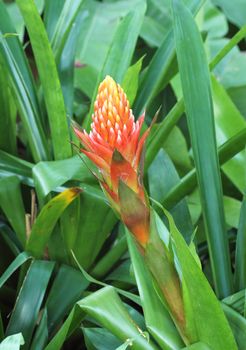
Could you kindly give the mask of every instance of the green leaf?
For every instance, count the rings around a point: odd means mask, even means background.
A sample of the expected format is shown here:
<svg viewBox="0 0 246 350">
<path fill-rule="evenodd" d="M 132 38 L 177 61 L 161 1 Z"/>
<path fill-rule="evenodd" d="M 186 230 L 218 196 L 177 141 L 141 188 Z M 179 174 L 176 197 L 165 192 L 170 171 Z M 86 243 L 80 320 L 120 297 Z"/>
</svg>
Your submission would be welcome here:
<svg viewBox="0 0 246 350">
<path fill-rule="evenodd" d="M 191 193 L 195 189 L 197 182 L 196 173 L 195 169 L 193 169 L 182 178 L 180 183 L 175 186 L 169 193 L 163 201 L 162 205 L 163 204 L 167 209 L 170 208 L 180 201 L 183 197 Z M 245 148 L 246 140 L 246 129 L 243 130 L 223 144 L 218 150 L 220 163 L 223 164 L 225 163 L 243 149 Z"/>
<path fill-rule="evenodd" d="M 16 113 L 15 106 L 10 86 L 11 83 L 8 74 L 7 70 L 2 61 L 2 59 L 0 56 L 0 87 L 1 91 L 0 98 L 0 132 L 1 136 L 0 143 L 0 149 L 11 153 L 16 155 L 16 125 L 15 127 L 16 119 Z"/>
<path fill-rule="evenodd" d="M 130 2 L 126 1 L 100 2 L 90 1 L 85 1 L 84 11 L 87 14 L 81 29 L 80 38 L 78 44 L 78 49 L 76 57 L 76 60 L 84 64 L 89 65 L 98 71 L 101 71 L 114 36 L 120 20 L 137 7 L 143 0 L 133 0 Z M 91 45 L 92 41 L 94 45 Z"/>
<path fill-rule="evenodd" d="M 244 316 L 245 314 L 245 298 L 246 296 L 245 289 L 243 289 L 238 292 L 231 295 L 224 299 L 223 298 L 223 302 L 239 313 Z"/>
<path fill-rule="evenodd" d="M 224 197 L 224 205 L 225 213 L 226 223 L 231 229 L 231 227 L 238 228 L 239 222 L 239 217 L 240 213 L 241 203 L 240 201 L 231 197 L 225 196 Z"/>
<path fill-rule="evenodd" d="M 25 340 L 25 345 L 22 349 L 28 349 L 31 339 L 33 331 L 35 327 L 40 309 L 46 290 L 47 286 L 53 270 L 54 266 L 54 262 L 42 261 L 33 261 L 26 275 L 22 285 L 13 311 L 10 319 L 8 325 L 6 333 L 8 335 L 21 331 Z"/>
<path fill-rule="evenodd" d="M 59 62 L 61 55 L 71 31 L 72 27 L 84 1 L 82 0 L 76 0 L 72 2 L 72 5 L 70 1 L 65 1 L 56 24 L 55 29 L 52 33 L 51 40 L 51 44 L 54 54 L 57 63 L 58 62 Z"/>
<path fill-rule="evenodd" d="M 94 101 L 96 97 L 99 84 L 105 77 L 107 75 L 111 75 L 116 82 L 121 83 L 128 68 L 130 64 L 136 44 L 137 40 L 143 20 L 146 9 L 146 1 L 141 1 L 136 4 L 135 8 L 128 13 L 121 21 L 118 26 L 109 49 L 102 69 L 99 74 L 96 86 L 95 87 L 92 102 Z M 91 105 L 90 111 L 86 119 L 84 124 L 86 128 L 90 125 L 90 117 L 94 107 L 93 102 Z M 123 56 L 122 51 L 125 51 Z"/>
<path fill-rule="evenodd" d="M 246 100 L 245 102 L 244 97 L 246 90 L 246 85 L 243 86 L 235 87 L 234 87 L 227 89 L 227 92 L 233 102 L 240 112 L 243 117 L 246 118 Z"/>
<path fill-rule="evenodd" d="M 140 36 L 147 42 L 148 46 L 153 47 L 158 47 L 162 44 L 163 38 L 170 27 L 170 22 L 168 23 L 163 19 L 156 18 L 152 15 L 153 16 L 148 16 L 148 13 L 146 13 L 143 24 L 141 29 Z M 163 24 L 165 27 L 167 28 L 163 28 Z"/>
<path fill-rule="evenodd" d="M 212 82 L 213 102 L 215 114 L 215 125 L 216 129 L 217 141 L 218 146 L 219 146 L 246 128 L 246 122 L 230 99 L 223 87 L 212 76 Z M 229 161 L 222 167 L 223 171 L 229 178 L 238 189 L 242 192 L 246 189 L 245 168 L 245 155 L 243 151 Z"/>
<path fill-rule="evenodd" d="M 7 269 L 2 275 L 0 279 L 0 289 L 3 285 L 18 268 L 22 265 L 28 260 L 32 258 L 31 257 L 28 253 L 24 252 L 20 254 L 15 258 Z"/>
<path fill-rule="evenodd" d="M 163 145 L 164 142 L 170 134 L 170 133 L 173 129 L 182 115 L 184 111 L 184 103 L 183 99 L 180 99 L 174 106 L 170 111 L 163 121 L 160 123 L 156 129 L 153 128 L 147 141 L 146 153 L 145 166 L 146 172 L 149 167 L 151 163 L 154 159 L 158 153 L 158 152 Z"/>
<path fill-rule="evenodd" d="M 72 251 L 72 255 L 75 261 L 81 272 L 85 278 L 88 282 L 93 283 L 100 286 L 106 287 L 110 286 L 108 284 L 97 280 L 93 277 L 88 274 L 79 263 L 74 253 Z M 124 290 L 119 288 L 115 288 L 115 289 L 118 293 L 132 301 L 138 305 L 140 305 L 139 297 L 136 295 Z"/>
<path fill-rule="evenodd" d="M 165 151 L 171 159 L 175 166 L 179 175 L 182 176 L 186 174 L 192 167 L 190 156 L 186 140 L 182 132 L 179 127 L 175 126 L 166 139 L 163 144 L 163 147 Z M 179 152 L 177 152 L 177 149 L 179 149 Z"/>
<path fill-rule="evenodd" d="M 74 180 L 82 182 L 87 184 L 95 182 L 95 179 L 85 164 L 84 161 L 86 162 L 85 156 L 81 155 L 82 160 L 77 156 L 68 159 L 55 161 L 45 162 L 40 162 L 33 167 L 33 175 L 36 189 L 39 199 L 43 200 L 49 193 L 70 180 Z"/>
<path fill-rule="evenodd" d="M 68 336 L 71 335 L 75 328 L 79 326 L 80 325 L 83 318 L 84 318 L 84 314 L 76 304 L 59 330 L 51 340 L 45 348 L 44 350 L 59 350 L 61 349 L 63 344 Z"/>
<path fill-rule="evenodd" d="M 237 349 L 236 345 L 229 326 L 224 315 L 220 304 L 208 282 L 202 271 L 198 265 L 182 236 L 177 229 L 171 216 L 165 209 L 165 214 L 168 218 L 172 249 L 177 257 L 179 263 L 181 284 L 182 283 L 184 301 L 186 316 L 186 324 L 192 335 L 194 341 L 202 341 L 214 350 L 227 350 Z"/>
<path fill-rule="evenodd" d="M 75 56 L 78 44 L 79 37 L 81 32 L 81 27 L 86 16 L 86 12 L 82 11 L 81 6 L 79 6 L 78 10 L 73 23 L 61 55 L 59 64 L 58 69 L 61 85 L 62 90 L 66 107 L 67 115 L 72 116 L 73 114 L 74 92 L 74 84 Z M 68 2 L 70 6 L 71 7 L 70 1 Z"/>
<path fill-rule="evenodd" d="M 136 63 L 129 67 L 124 77 L 123 81 L 121 85 L 126 94 L 129 101 L 131 107 L 135 99 L 137 93 L 138 87 L 139 73 L 140 73 L 144 57 L 143 55 Z"/>
<path fill-rule="evenodd" d="M 214 285 L 219 296 L 225 296 L 230 294 L 232 287 L 231 270 L 229 256 L 228 242 L 225 229 L 225 223 L 222 194 L 222 190 L 217 152 L 215 134 L 213 110 L 211 95 L 209 72 L 201 37 L 191 14 L 187 8 L 180 2 L 173 0 L 173 8 L 174 28 L 177 54 L 188 123 L 198 180 L 203 213 L 206 229 L 208 243 L 213 274 Z M 192 50 L 192 56 L 189 54 Z"/>
<path fill-rule="evenodd" d="M 235 281 L 237 290 L 243 289 L 246 288 L 246 200 L 244 197 L 241 208 L 240 215 L 238 230 L 236 243 L 235 272 Z"/>
<path fill-rule="evenodd" d="M 147 169 L 163 144 L 163 140 L 167 138 L 170 132 L 177 123 L 181 117 L 184 111 L 184 102 L 181 98 L 174 106 L 167 115 L 164 120 L 160 123 L 156 129 L 151 132 L 148 143 L 146 154 L 145 169 Z M 246 33 L 246 25 L 241 30 L 236 33 L 232 38 L 216 55 L 211 61 L 209 67 L 212 71 L 230 51 L 245 37 Z M 159 71 L 157 68 L 156 71 L 157 77 L 159 77 Z M 161 58 L 159 62 L 162 62 Z M 140 87 L 141 91 L 142 89 L 141 85 Z M 154 60 L 155 55 L 152 59 Z M 147 83 L 147 88 L 149 86 Z M 151 80 L 149 83 L 151 83 L 152 79 Z"/>
<path fill-rule="evenodd" d="M 109 206 L 105 203 L 105 199 L 102 193 L 102 191 L 96 188 L 92 188 L 87 193 L 83 191 L 80 197 L 81 212 L 80 213 L 79 227 L 78 231 L 77 238 L 74 244 L 73 250 L 79 262 L 86 270 L 91 267 L 99 253 L 105 241 L 108 237 L 117 221 L 117 218 Z"/>
<path fill-rule="evenodd" d="M 238 349 L 240 350 L 244 350 L 246 342 L 246 319 L 234 310 L 228 306 L 223 303 L 222 302 L 222 307 L 230 325 L 237 343 Z"/>
<path fill-rule="evenodd" d="M 245 24 L 246 24 L 246 12 L 244 0 L 235 0 L 233 3 L 229 0 L 213 0 L 213 3 L 221 8 L 231 22 L 235 24 L 240 27 Z"/>
<path fill-rule="evenodd" d="M 113 39 L 112 44 L 109 49 L 103 68 L 99 76 L 99 82 L 108 74 L 112 76 L 117 82 L 121 83 L 128 68 L 130 64 L 137 40 L 143 19 L 146 9 L 146 5 L 145 0 L 137 3 L 135 8 L 128 13 L 122 20 L 119 24 L 116 32 Z M 124 51 L 124 55 L 122 55 L 122 50 Z"/>
<path fill-rule="evenodd" d="M 38 102 L 37 95 L 31 72 L 24 53 L 18 38 L 14 37 L 10 39 L 4 37 L 3 34 L 8 33 L 14 33 L 15 31 L 3 2 L 0 2 L 0 15 L 1 19 L 0 30 L 0 53 L 4 61 L 11 79 L 11 85 L 14 92 L 18 110 L 19 110 L 23 125 L 25 130 L 32 155 L 35 161 L 44 160 L 49 158 L 48 153 L 48 148 L 41 122 L 42 118 Z"/>
<path fill-rule="evenodd" d="M 208 32 L 207 33 L 207 38 L 212 41 L 225 36 L 227 34 L 228 30 L 228 24 L 225 16 L 223 12 L 218 9 L 217 7 L 212 4 L 212 2 L 208 2 L 203 6 L 204 12 L 204 21 L 202 25 L 202 31 Z"/>
<path fill-rule="evenodd" d="M 90 349 L 90 347 L 88 347 L 88 340 L 93 347 L 93 350 L 95 349 L 106 350 L 114 350 L 119 346 L 121 342 L 114 336 L 109 332 L 103 328 L 87 328 L 83 327 L 82 329 L 84 334 L 87 348 Z"/>
<path fill-rule="evenodd" d="M 54 0 L 55 1 L 48 2 L 45 9 L 44 21 L 54 54 L 58 68 L 59 75 L 67 113 L 71 117 L 73 110 L 74 88 L 73 84 L 74 76 L 74 67 L 75 55 L 77 47 L 77 42 L 81 33 L 81 26 L 88 14 L 83 8 L 84 0 L 75 0 L 72 5 L 68 0 L 63 2 Z"/>
<path fill-rule="evenodd" d="M 26 240 L 25 216 L 25 210 L 22 198 L 21 190 L 20 185 L 20 180 L 15 176 L 12 176 L 0 179 L 0 206 L 7 217 L 16 234 L 18 238 L 24 247 Z"/>
<path fill-rule="evenodd" d="M 16 333 L 18 334 L 14 334 L 10 336 L 9 336 L 0 343 L 0 350 L 19 350 L 21 345 L 24 345 L 24 339 L 21 333 Z"/>
<path fill-rule="evenodd" d="M 55 159 L 61 159 L 68 158 L 72 154 L 69 142 L 70 138 L 63 96 L 58 75 L 55 61 L 42 20 L 33 1 L 29 0 L 26 1 L 16 0 L 25 22 L 29 35 L 42 86 L 51 130 L 51 137 Z"/>
<path fill-rule="evenodd" d="M 98 74 L 97 70 L 89 65 L 86 66 L 78 67 L 77 66 L 74 72 L 74 87 L 82 91 L 88 98 L 92 99 L 94 91 L 95 86 L 97 82 L 97 78 Z"/>
<path fill-rule="evenodd" d="M 150 196 L 156 200 L 161 203 L 168 193 L 180 180 L 176 170 L 172 162 L 164 150 L 162 148 L 150 166 L 148 171 L 149 187 Z M 187 204 L 185 198 L 176 205 L 176 206 L 172 208 L 170 212 L 172 215 L 179 230 L 185 238 L 186 242 L 190 242 L 191 237 L 193 230 L 191 219 Z M 165 181 L 162 180 L 165 179 Z"/>
<path fill-rule="evenodd" d="M 148 342 L 143 332 L 131 319 L 118 295 L 112 287 L 105 287 L 100 290 L 96 293 L 92 294 L 86 298 L 82 299 L 78 304 L 82 309 L 88 315 L 96 320 L 104 327 L 109 330 L 118 338 L 123 341 L 128 338 L 134 338 L 132 349 L 137 349 L 141 350 L 148 349 L 158 349 L 152 342 L 153 341 Z"/>
<path fill-rule="evenodd" d="M 61 14 L 65 2 L 63 0 L 63 2 L 59 0 L 54 0 L 52 1 L 47 1 L 45 5 L 44 12 L 44 23 L 48 36 L 50 42 L 56 30 L 57 23 Z"/>
<path fill-rule="evenodd" d="M 33 339 L 32 342 L 30 350 L 43 350 L 45 344 L 47 343 L 48 339 L 47 317 L 47 312 L 46 308 L 43 310 L 42 317 L 39 323 Z"/>
<path fill-rule="evenodd" d="M 200 342 L 193 344 L 182 349 L 185 350 L 213 350 L 204 343 Z"/>
<path fill-rule="evenodd" d="M 91 272 L 92 276 L 96 278 L 100 278 L 107 274 L 118 261 L 124 254 L 127 250 L 127 246 L 126 237 L 124 236 L 120 238 L 119 238 L 110 249 L 97 263 Z"/>
<path fill-rule="evenodd" d="M 24 183 L 30 186 L 33 186 L 32 174 L 32 170 L 33 164 L 11 155 L 5 152 L 0 150 L 0 177 L 4 177 L 4 173 L 7 176 L 14 175 L 18 176 L 19 179 Z"/>
<path fill-rule="evenodd" d="M 65 209 L 82 191 L 78 188 L 71 188 L 61 193 L 49 201 L 43 208 L 37 218 L 32 228 L 31 233 L 26 245 L 26 250 L 32 254 L 37 258 L 42 257 L 45 247 L 52 232 L 57 221 Z"/>
<path fill-rule="evenodd" d="M 89 283 L 83 276 L 79 271 L 71 267 L 65 265 L 61 265 L 53 283 L 46 302 L 47 314 L 48 317 L 47 326 L 49 330 L 49 333 L 53 333 L 63 319 L 67 313 L 80 298 L 84 290 L 88 287 Z M 59 305 L 59 308 L 56 306 Z"/>
<path fill-rule="evenodd" d="M 83 299 L 77 303 L 75 308 L 72 310 L 67 319 L 61 328 L 45 349 L 46 350 L 59 350 L 68 335 L 72 333 L 72 332 L 81 321 L 85 314 L 89 315 L 91 317 L 103 327 L 110 331 L 115 336 L 119 339 L 124 342 L 126 338 L 134 338 L 132 349 L 141 350 L 157 350 L 158 348 L 151 342 L 147 341 L 146 336 L 138 326 L 133 322 L 124 305 L 115 291 L 113 287 L 105 287 Z"/>
<path fill-rule="evenodd" d="M 168 311 L 161 302 L 155 290 L 150 274 L 142 257 L 137 249 L 134 241 L 129 232 L 127 235 L 128 245 L 135 275 L 143 309 L 146 325 L 148 330 L 160 346 L 164 349 L 180 349 L 183 343 L 171 318 Z"/>
<path fill-rule="evenodd" d="M 164 37 L 161 45 L 153 57 L 148 67 L 148 69 L 140 85 L 139 89 L 139 93 L 136 100 L 134 104 L 134 114 L 138 116 L 146 109 L 155 96 L 166 86 L 170 79 L 170 76 L 172 76 L 177 72 L 173 70 L 173 64 L 175 57 L 175 48 L 173 32 L 171 28 Z M 201 0 L 191 1 L 186 1 L 194 14 L 198 11 L 203 1 Z"/>
</svg>

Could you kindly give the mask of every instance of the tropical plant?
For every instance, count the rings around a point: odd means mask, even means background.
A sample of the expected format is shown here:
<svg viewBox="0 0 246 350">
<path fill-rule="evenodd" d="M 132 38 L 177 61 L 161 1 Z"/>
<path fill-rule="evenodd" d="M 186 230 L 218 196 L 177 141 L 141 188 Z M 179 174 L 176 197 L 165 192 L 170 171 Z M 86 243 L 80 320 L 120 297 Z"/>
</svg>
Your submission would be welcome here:
<svg viewBox="0 0 246 350">
<path fill-rule="evenodd" d="M 246 252 L 245 155 L 246 133 L 245 77 L 246 59 L 245 52 L 246 22 L 245 5 L 238 0 L 190 0 L 73 0 L 18 0 L 0 2 L 0 237 L 1 247 L 0 272 L 0 350 L 14 349 L 47 350 L 70 349 L 108 350 L 123 349 L 150 350 L 167 349 L 222 350 L 245 349 L 246 339 Z"/>
</svg>

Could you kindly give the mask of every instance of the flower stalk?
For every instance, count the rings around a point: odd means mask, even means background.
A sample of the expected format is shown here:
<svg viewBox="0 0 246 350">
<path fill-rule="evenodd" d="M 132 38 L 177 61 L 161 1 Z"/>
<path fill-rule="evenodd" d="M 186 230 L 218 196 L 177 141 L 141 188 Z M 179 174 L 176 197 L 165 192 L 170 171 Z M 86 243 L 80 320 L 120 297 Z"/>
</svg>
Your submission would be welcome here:
<svg viewBox="0 0 246 350">
<path fill-rule="evenodd" d="M 144 257 L 146 264 L 151 272 L 159 293 L 178 328 L 185 342 L 189 343 L 185 328 L 185 319 L 182 292 L 178 275 L 171 255 L 164 243 L 160 238 L 143 184 L 143 147 L 150 130 L 150 127 L 140 136 L 141 127 L 144 121 L 144 113 L 136 122 L 130 107 L 126 95 L 121 87 L 108 75 L 99 86 L 98 93 L 94 106 L 94 112 L 92 116 L 91 130 L 89 134 L 73 123 L 73 130 L 83 146 L 80 151 L 84 154 L 95 164 L 99 171 L 96 175 L 104 192 L 113 208 L 135 238 L 139 250 Z"/>
</svg>

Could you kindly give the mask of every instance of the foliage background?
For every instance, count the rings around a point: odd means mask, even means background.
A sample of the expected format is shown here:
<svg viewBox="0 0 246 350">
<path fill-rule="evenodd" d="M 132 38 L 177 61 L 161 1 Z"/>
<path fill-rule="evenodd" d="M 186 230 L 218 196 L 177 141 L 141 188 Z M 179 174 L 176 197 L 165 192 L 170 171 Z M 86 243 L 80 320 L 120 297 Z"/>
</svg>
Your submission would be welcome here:
<svg viewBox="0 0 246 350">
<path fill-rule="evenodd" d="M 161 106 L 160 112 L 146 146 L 145 183 L 150 196 L 165 206 L 171 213 L 179 230 L 188 243 L 196 229 L 194 242 L 205 274 L 220 299 L 224 298 L 223 305 L 240 349 L 244 349 L 246 341 L 245 300 L 246 263 L 245 200 L 245 160 L 246 74 L 245 38 L 246 10 L 244 1 L 215 0 L 211 1 L 188 0 L 183 1 L 196 17 L 196 23 L 201 33 L 203 42 L 186 41 L 187 62 L 177 64 L 176 49 L 179 54 L 177 34 L 173 29 L 179 14 L 175 12 L 173 21 L 170 1 L 156 0 L 109 1 L 78 0 L 70 1 L 50 0 L 44 1 L 18 0 L 0 2 L 0 207 L 1 279 L 0 300 L 1 310 L 0 339 L 21 332 L 25 341 L 24 349 L 108 349 L 126 349 L 132 340 L 134 349 L 179 349 L 184 346 L 177 332 L 165 316 L 167 312 L 155 293 L 146 270 L 130 239 L 108 205 L 96 181 L 69 141 L 75 142 L 69 126 L 71 117 L 88 130 L 94 100 L 99 82 L 108 74 L 123 86 L 128 96 L 136 118 L 146 109 L 146 123 L 150 123 L 157 109 Z M 221 169 L 209 168 L 214 153 L 210 146 L 214 141 L 204 108 L 205 103 L 199 94 L 208 65 L 188 75 L 187 90 L 181 88 L 180 75 L 187 73 L 184 65 L 189 61 L 195 66 L 195 52 L 201 52 L 203 46 L 211 69 L 211 88 L 217 144 Z M 189 129 L 184 111 L 183 94 L 186 108 L 196 102 L 201 115 L 193 130 Z M 219 182 L 215 188 L 219 191 L 221 175 L 223 194 L 219 193 L 216 202 L 210 191 L 212 179 L 203 174 L 215 174 Z M 205 234 L 204 217 L 209 217 L 210 236 Z M 83 192 L 73 190 L 63 191 L 79 185 Z M 212 277 L 211 264 L 216 266 L 216 276 Z M 219 206 L 221 216 L 212 216 Z M 198 170 L 198 188 L 195 172 L 195 163 Z M 19 335 L 10 342 L 21 342 Z M 196 349 L 205 349 L 205 345 L 199 344 Z M 226 254 L 228 239 L 230 254 Z M 233 36 L 240 30 L 240 38 Z M 221 280 L 232 280 L 224 285 Z M 197 136 L 197 148 L 193 141 Z M 191 279 L 188 283 L 200 283 Z M 233 277 L 229 271 L 232 265 Z M 219 226 L 223 233 L 219 236 Z"/>
</svg>

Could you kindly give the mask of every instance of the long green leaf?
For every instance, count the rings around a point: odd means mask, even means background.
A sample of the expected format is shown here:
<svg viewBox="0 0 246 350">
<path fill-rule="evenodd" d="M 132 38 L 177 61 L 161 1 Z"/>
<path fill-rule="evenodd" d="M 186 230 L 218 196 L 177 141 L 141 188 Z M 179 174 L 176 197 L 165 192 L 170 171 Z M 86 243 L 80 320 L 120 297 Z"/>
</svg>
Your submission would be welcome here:
<svg viewBox="0 0 246 350">
<path fill-rule="evenodd" d="M 246 290 L 244 289 L 238 292 L 223 299 L 223 303 L 224 303 L 229 306 L 236 311 L 242 315 L 245 316 L 245 310 Z"/>
<path fill-rule="evenodd" d="M 46 304 L 48 319 L 47 326 L 50 333 L 52 334 L 67 313 L 80 298 L 84 290 L 88 287 L 89 283 L 78 270 L 68 266 L 62 265 L 59 269 L 51 288 Z M 56 307 L 60 304 L 59 308 Z"/>
<path fill-rule="evenodd" d="M 212 75 L 212 89 L 215 120 L 216 133 L 217 145 L 219 146 L 243 130 L 246 130 L 246 121 L 232 102 L 225 90 Z M 245 158 L 245 153 L 246 152 L 242 151 L 225 164 L 222 168 L 223 171 L 227 176 L 239 190 L 243 193 L 246 188 Z"/>
<path fill-rule="evenodd" d="M 238 349 L 240 350 L 244 350 L 246 342 L 246 319 L 237 312 L 228 306 L 223 303 L 222 302 L 222 307 L 230 325 L 237 343 Z"/>
<path fill-rule="evenodd" d="M 106 283 L 98 280 L 97 280 L 85 271 L 81 265 L 79 263 L 72 250 L 72 255 L 83 276 L 85 277 L 88 282 L 93 283 L 100 286 L 106 287 L 111 286 Z M 136 295 L 127 291 L 123 290 L 124 289 L 115 288 L 116 291 L 121 295 L 127 298 L 132 301 L 138 305 L 140 305 L 139 297 Z"/>
<path fill-rule="evenodd" d="M 43 311 L 41 320 L 40 321 L 36 331 L 33 339 L 32 342 L 30 350 L 43 350 L 46 343 L 47 343 L 48 337 L 47 318 L 47 312 L 46 307 Z"/>
<path fill-rule="evenodd" d="M 159 124 L 157 129 L 153 132 L 151 132 L 149 139 L 146 153 L 145 168 L 146 171 L 153 160 L 157 154 L 162 145 L 164 139 L 168 136 L 170 132 L 177 123 L 182 115 L 184 111 L 184 102 L 181 98 L 174 106 L 163 121 Z M 218 53 L 211 61 L 209 67 L 212 71 L 230 51 L 246 36 L 246 25 L 241 30 L 236 33 L 231 39 Z"/>
<path fill-rule="evenodd" d="M 70 1 L 65 1 L 54 31 L 51 40 L 51 44 L 54 54 L 57 63 L 58 62 L 59 62 L 61 55 L 66 43 L 68 37 L 70 33 L 71 29 L 74 24 L 76 17 L 77 16 L 80 9 L 83 4 L 84 0 L 76 0 L 71 3 Z"/>
<path fill-rule="evenodd" d="M 0 179 L 0 206 L 4 212 L 16 233 L 16 234 L 23 246 L 25 245 L 26 238 L 25 221 L 25 210 L 24 205 L 22 199 L 20 184 L 20 180 L 15 176 L 12 176 Z"/>
<path fill-rule="evenodd" d="M 109 332 L 106 330 L 102 328 L 96 327 L 91 328 L 83 327 L 83 333 L 85 338 L 85 342 L 88 350 L 100 349 L 101 350 L 115 350 L 121 343 L 118 339 Z"/>
<path fill-rule="evenodd" d="M 160 300 L 155 290 L 150 274 L 146 268 L 145 263 L 143 259 L 138 251 L 132 238 L 129 233 L 127 235 L 128 245 L 136 279 L 144 313 L 146 325 L 147 328 L 162 349 L 176 349 L 180 349 L 183 344 L 182 340 L 179 335 L 175 326 L 167 310 L 163 305 Z"/>
<path fill-rule="evenodd" d="M 124 77 L 122 84 L 121 84 L 123 89 L 126 94 L 129 101 L 130 106 L 132 106 L 136 96 L 138 88 L 138 83 L 140 71 L 141 69 L 144 56 L 143 55 L 136 63 L 129 67 Z"/>
<path fill-rule="evenodd" d="M 55 61 L 42 20 L 39 14 L 35 4 L 32 0 L 23 1 L 17 0 L 17 3 L 23 16 L 28 31 L 32 46 L 43 90 L 51 131 L 51 136 L 55 159 L 62 159 L 70 157 L 72 153 L 71 150 L 71 146 L 69 143 L 70 138 L 66 113 L 62 92 L 59 79 Z"/>
<path fill-rule="evenodd" d="M 100 323 L 101 326 L 106 328 L 119 339 L 124 342 L 128 338 L 132 339 L 132 350 L 156 350 L 159 348 L 151 341 L 148 342 L 145 335 L 139 327 L 133 321 L 113 287 L 105 287 L 83 299 L 77 303 L 77 308 L 73 309 L 63 326 L 44 350 L 59 350 L 66 338 L 83 317 L 85 313 Z"/>
<path fill-rule="evenodd" d="M 22 265 L 28 260 L 32 258 L 31 257 L 28 253 L 24 252 L 20 254 L 19 254 L 7 269 L 1 277 L 0 280 L 0 289 L 3 285 L 18 268 Z"/>
<path fill-rule="evenodd" d="M 73 157 L 68 159 L 55 161 L 45 162 L 40 162 L 33 167 L 33 175 L 35 183 L 36 190 L 38 194 L 39 199 L 42 200 L 52 191 L 57 187 L 62 185 L 70 180 L 74 180 L 82 182 L 89 184 L 96 182 L 93 176 L 86 166 L 83 161 L 86 160 L 84 156 L 82 156 L 82 160 L 77 156 Z"/>
<path fill-rule="evenodd" d="M 244 198 L 242 203 L 240 215 L 239 225 L 238 229 L 236 245 L 235 270 L 235 279 L 236 289 L 239 290 L 246 288 L 246 199 Z"/>
<path fill-rule="evenodd" d="M 46 290 L 47 286 L 53 270 L 54 266 L 54 262 L 42 261 L 33 261 L 31 264 L 21 287 L 15 306 L 8 324 L 7 331 L 6 330 L 7 335 L 13 334 L 18 332 L 22 333 L 25 340 L 25 345 L 22 349 L 28 349 L 31 340 L 32 334 L 36 324 L 38 317 L 39 312 Z"/>
<path fill-rule="evenodd" d="M 102 79 L 104 79 L 106 75 L 110 75 L 119 83 L 121 83 L 128 68 L 130 64 L 133 54 L 137 40 L 141 27 L 146 9 L 146 4 L 145 0 L 140 2 L 136 5 L 135 9 L 130 11 L 121 21 L 118 26 L 107 55 L 103 68 L 99 74 L 97 84 L 95 87 L 92 101 L 93 103 L 96 97 L 98 86 Z M 92 103 L 90 111 L 84 124 L 87 129 L 90 123 L 90 117 L 94 107 L 94 104 Z M 122 49 L 125 52 L 122 55 Z"/>
<path fill-rule="evenodd" d="M 100 75 L 99 81 L 104 78 L 109 73 L 117 82 L 121 83 L 128 68 L 130 64 L 131 60 L 135 47 L 141 26 L 146 8 L 146 3 L 147 2 L 143 1 L 138 3 L 138 4 L 134 10 L 130 11 L 128 15 L 124 17 L 119 26 L 113 39 L 112 44 L 109 49 L 107 57 Z M 124 50 L 124 55 L 122 55 L 122 50 Z"/>
<path fill-rule="evenodd" d="M 0 15 L 1 19 L 0 28 L 0 52 L 7 68 L 11 79 L 11 83 L 16 99 L 17 104 L 25 131 L 27 135 L 28 141 L 33 157 L 35 161 L 45 160 L 49 159 L 47 142 L 45 139 L 44 132 L 41 123 L 42 116 L 41 115 L 36 92 L 30 69 L 19 41 L 16 37 L 5 38 L 3 34 L 10 33 L 15 33 L 14 27 L 10 19 L 3 2 L 0 2 Z"/>
<path fill-rule="evenodd" d="M 149 188 L 149 192 L 151 197 L 161 203 L 166 196 L 170 189 L 177 184 L 180 180 L 176 170 L 171 160 L 163 149 L 161 149 L 149 168 L 148 172 Z M 186 242 L 188 243 L 190 242 L 193 231 L 190 214 L 188 208 L 185 198 L 174 207 L 170 211 L 179 230 L 185 238 Z M 165 178 L 165 181 L 162 179 Z"/>
<path fill-rule="evenodd" d="M 33 164 L 25 161 L 20 158 L 18 158 L 0 150 L 0 178 L 9 177 L 14 175 L 19 178 L 21 182 L 29 186 L 34 186 L 34 183 L 32 177 L 32 168 Z"/>
<path fill-rule="evenodd" d="M 219 301 L 215 295 L 205 276 L 199 266 L 194 256 L 176 227 L 172 217 L 166 210 L 165 213 L 168 219 L 171 242 L 172 249 L 178 260 L 178 270 L 182 284 L 186 321 L 186 326 L 194 342 L 199 341 L 203 342 L 214 350 L 235 350 L 237 349 L 235 341 L 222 309 Z"/>
<path fill-rule="evenodd" d="M 74 91 L 74 82 L 75 60 L 75 56 L 78 44 L 78 40 L 80 36 L 81 32 L 81 28 L 87 15 L 86 11 L 83 11 L 83 7 L 79 6 L 73 23 L 61 55 L 59 63 L 58 68 L 59 75 L 67 113 L 69 116 L 73 116 Z M 83 79 L 80 83 L 83 84 Z M 63 42 L 60 44 L 63 45 Z"/>
<path fill-rule="evenodd" d="M 159 49 L 157 50 L 150 63 L 147 71 L 140 85 L 139 89 L 139 93 L 135 102 L 134 107 L 135 116 L 139 116 L 143 111 L 149 104 L 157 94 L 160 90 L 164 89 L 170 78 L 175 72 L 172 72 L 172 68 L 173 62 L 175 58 L 175 46 L 174 41 L 173 30 L 171 29 L 166 35 L 163 39 L 163 41 Z M 191 9 L 194 14 L 196 14 L 204 0 L 187 0 L 186 2 Z"/>
<path fill-rule="evenodd" d="M 26 250 L 32 254 L 37 258 L 42 257 L 45 247 L 57 221 L 67 206 L 80 194 L 81 190 L 78 188 L 72 188 L 63 192 L 52 199 L 44 206 L 37 218 L 32 228 L 31 233 L 26 245 Z"/>
<path fill-rule="evenodd" d="M 174 187 L 170 191 L 165 198 L 162 203 L 166 208 L 171 208 L 183 198 L 188 194 L 190 194 L 195 188 L 197 183 L 196 170 L 197 169 L 193 169 L 183 177 L 179 184 Z M 244 129 L 226 142 L 219 149 L 219 156 L 220 164 L 223 165 L 234 156 L 245 148 L 246 142 L 246 129 Z"/>
<path fill-rule="evenodd" d="M 191 14 L 189 11 L 181 2 L 174 0 L 172 3 L 173 7 L 174 29 L 176 43 L 176 47 L 184 99 L 195 162 L 206 229 L 213 275 L 214 284 L 218 295 L 222 297 L 230 294 L 232 289 L 231 267 L 230 267 L 228 243 L 225 228 L 225 222 L 223 206 L 222 191 L 215 136 L 215 132 L 209 73 L 208 67 L 201 37 Z"/>
<path fill-rule="evenodd" d="M 83 191 L 80 197 L 81 203 L 80 201 L 81 208 L 78 233 L 74 245 L 73 250 L 79 262 L 86 270 L 91 267 L 98 255 L 105 241 L 113 229 L 117 221 L 117 218 L 109 206 L 105 203 L 105 199 L 101 193 L 101 190 L 92 187 L 92 190 L 87 193 Z M 97 192 L 98 196 L 96 198 Z"/>
<path fill-rule="evenodd" d="M 1 91 L 0 98 L 0 136 L 1 134 L 0 143 L 0 149 L 11 153 L 16 155 L 16 125 L 15 127 L 16 119 L 16 109 L 14 103 L 10 85 L 11 83 L 8 74 L 7 70 L 2 61 L 0 56 L 0 87 Z"/>
<path fill-rule="evenodd" d="M 99 279 L 105 276 L 112 268 L 124 254 L 127 250 L 127 246 L 126 237 L 124 236 L 120 238 L 119 238 L 106 254 L 104 255 L 103 256 L 95 266 L 91 272 L 91 275 L 96 278 Z"/>
</svg>

